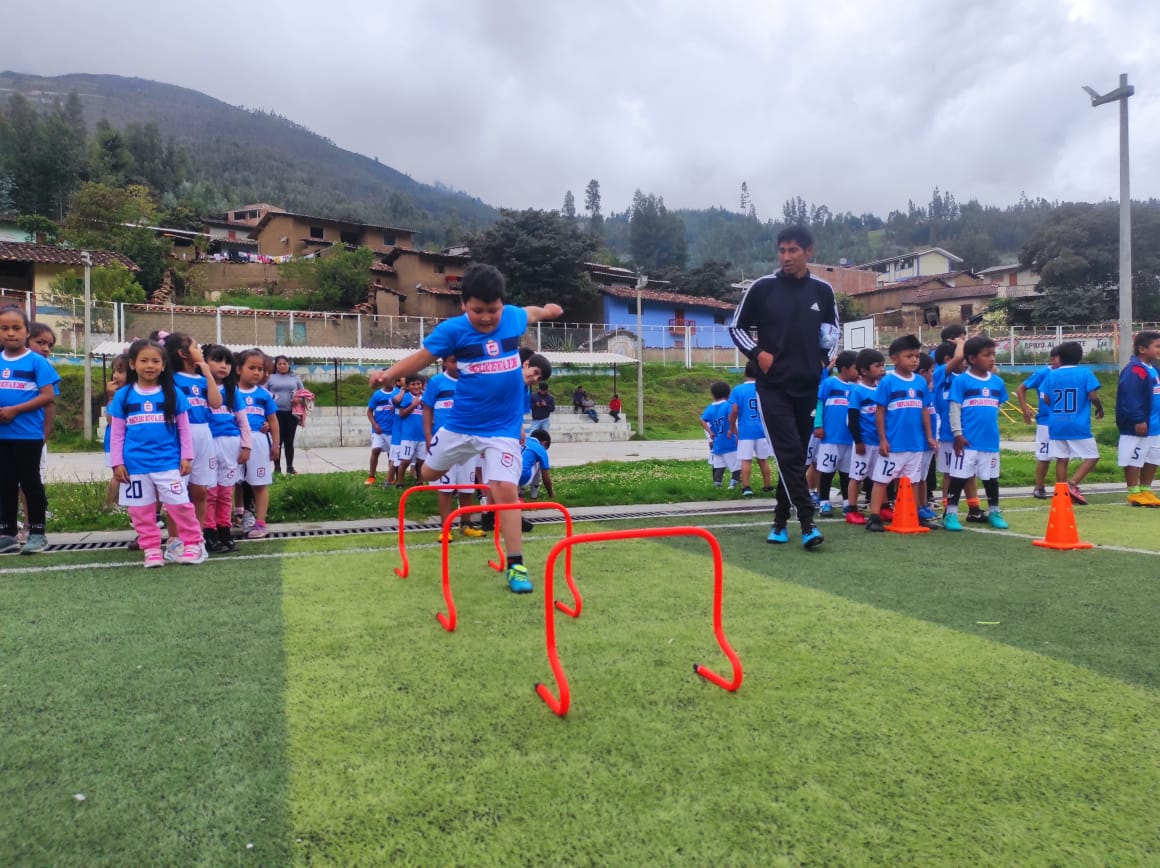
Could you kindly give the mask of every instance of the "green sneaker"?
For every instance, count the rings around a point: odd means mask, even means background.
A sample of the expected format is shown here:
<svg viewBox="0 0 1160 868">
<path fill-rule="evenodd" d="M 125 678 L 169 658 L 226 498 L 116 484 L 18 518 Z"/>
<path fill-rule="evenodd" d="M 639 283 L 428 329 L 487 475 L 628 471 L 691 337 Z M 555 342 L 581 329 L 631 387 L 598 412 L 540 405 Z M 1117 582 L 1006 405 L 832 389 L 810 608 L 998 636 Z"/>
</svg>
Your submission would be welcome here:
<svg viewBox="0 0 1160 868">
<path fill-rule="evenodd" d="M 957 514 L 952 513 L 948 513 L 944 515 L 942 522 L 943 528 L 948 531 L 963 531 L 964 528 Z"/>
<path fill-rule="evenodd" d="M 47 547 L 47 541 L 44 534 L 31 534 L 19 553 L 23 555 L 29 555 L 43 552 Z"/>
<path fill-rule="evenodd" d="M 1009 527 L 998 508 L 990 508 L 988 515 L 988 522 L 993 528 L 1000 529 L 1008 529 Z"/>
<path fill-rule="evenodd" d="M 507 571 L 507 577 L 509 589 L 512 593 L 531 593 L 534 589 L 532 582 L 528 579 L 528 572 L 525 566 L 521 564 L 517 564 L 509 567 Z"/>
</svg>

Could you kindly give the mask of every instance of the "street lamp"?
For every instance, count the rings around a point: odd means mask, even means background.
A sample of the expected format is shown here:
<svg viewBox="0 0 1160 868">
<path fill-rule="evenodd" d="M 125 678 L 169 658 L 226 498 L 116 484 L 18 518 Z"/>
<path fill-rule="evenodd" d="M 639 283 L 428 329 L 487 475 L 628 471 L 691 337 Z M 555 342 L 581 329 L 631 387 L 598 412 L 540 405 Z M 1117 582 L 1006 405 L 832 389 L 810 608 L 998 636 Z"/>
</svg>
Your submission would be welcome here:
<svg viewBox="0 0 1160 868">
<path fill-rule="evenodd" d="M 82 251 L 80 255 L 84 268 L 84 310 L 83 367 L 84 372 L 83 413 L 84 439 L 88 442 L 92 437 L 92 375 L 90 350 L 91 332 L 91 279 L 92 257 L 90 251 Z"/>
<path fill-rule="evenodd" d="M 1118 101 L 1120 105 L 1120 201 L 1119 276 L 1119 364 L 1127 364 L 1133 356 L 1132 313 L 1131 237 L 1131 224 L 1129 178 L 1128 100 L 1134 93 L 1134 88 L 1128 84 L 1127 74 L 1120 74 L 1118 88 L 1106 94 L 1101 95 L 1088 85 L 1082 89 L 1090 95 L 1092 107 Z"/>
<path fill-rule="evenodd" d="M 648 285 L 648 276 L 643 274 L 638 274 L 636 282 L 636 320 L 638 360 L 637 371 L 637 405 L 638 433 L 640 437 L 644 439 L 644 382 L 643 378 L 644 350 L 642 319 L 642 290 Z"/>
</svg>

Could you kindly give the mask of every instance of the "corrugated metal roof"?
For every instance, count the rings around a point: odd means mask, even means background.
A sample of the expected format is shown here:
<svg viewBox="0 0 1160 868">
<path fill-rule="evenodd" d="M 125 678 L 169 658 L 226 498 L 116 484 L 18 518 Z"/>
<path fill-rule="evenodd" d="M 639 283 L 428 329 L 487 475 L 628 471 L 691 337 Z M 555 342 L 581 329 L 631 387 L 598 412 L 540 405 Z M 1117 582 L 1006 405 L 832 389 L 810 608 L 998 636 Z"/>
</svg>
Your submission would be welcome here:
<svg viewBox="0 0 1160 868">
<path fill-rule="evenodd" d="M 414 352 L 419 348 L 361 348 L 346 346 L 264 346 L 258 345 L 257 349 L 270 356 L 284 355 L 296 360 L 317 359 L 370 363 L 395 363 Z M 589 353 L 583 352 L 547 351 L 543 353 L 553 365 L 591 366 L 636 365 L 636 359 L 616 353 L 604 352 Z M 129 346 L 129 342 L 103 341 L 91 351 L 94 356 L 114 356 L 126 351 Z M 235 352 L 256 347 L 252 344 L 226 344 L 227 348 Z"/>
</svg>

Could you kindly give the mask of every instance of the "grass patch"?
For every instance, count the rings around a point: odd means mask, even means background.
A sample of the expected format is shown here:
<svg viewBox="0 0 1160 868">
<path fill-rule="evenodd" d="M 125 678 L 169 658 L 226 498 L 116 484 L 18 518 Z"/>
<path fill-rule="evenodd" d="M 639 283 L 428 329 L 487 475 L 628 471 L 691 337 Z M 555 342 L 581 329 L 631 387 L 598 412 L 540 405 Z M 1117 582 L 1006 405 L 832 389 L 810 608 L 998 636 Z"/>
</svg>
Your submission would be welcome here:
<svg viewBox="0 0 1160 868">
<path fill-rule="evenodd" d="M 243 562 L 216 561 L 201 568 L 82 570 L 35 575 L 9 573 L 0 587 L 0 656 L 4 661 L 0 692 L 0 860 L 7 864 L 234 864 L 250 857 L 268 865 L 289 860 L 282 637 L 279 571 L 257 570 Z"/>
</svg>

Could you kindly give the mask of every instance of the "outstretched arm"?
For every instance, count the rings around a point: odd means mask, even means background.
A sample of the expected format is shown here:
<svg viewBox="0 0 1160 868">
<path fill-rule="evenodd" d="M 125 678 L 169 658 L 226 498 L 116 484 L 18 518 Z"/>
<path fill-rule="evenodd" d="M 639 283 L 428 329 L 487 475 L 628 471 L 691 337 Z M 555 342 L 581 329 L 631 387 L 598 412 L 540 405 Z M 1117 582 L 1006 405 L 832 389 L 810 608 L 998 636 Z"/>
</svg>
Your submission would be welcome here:
<svg viewBox="0 0 1160 868">
<path fill-rule="evenodd" d="M 524 309 L 527 314 L 529 324 L 533 324 L 537 322 L 556 319 L 563 314 L 563 308 L 559 305 L 551 303 L 543 306 L 526 306 Z"/>
<path fill-rule="evenodd" d="M 384 372 L 375 372 L 370 375 L 370 386 L 377 389 L 385 382 L 394 382 L 401 377 L 406 377 L 417 373 L 435 362 L 438 358 L 426 349 L 420 349 L 392 366 Z"/>
</svg>

